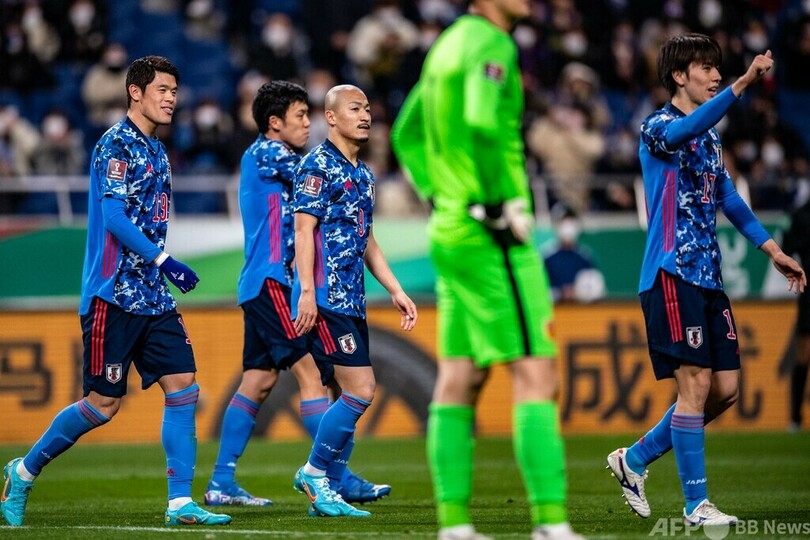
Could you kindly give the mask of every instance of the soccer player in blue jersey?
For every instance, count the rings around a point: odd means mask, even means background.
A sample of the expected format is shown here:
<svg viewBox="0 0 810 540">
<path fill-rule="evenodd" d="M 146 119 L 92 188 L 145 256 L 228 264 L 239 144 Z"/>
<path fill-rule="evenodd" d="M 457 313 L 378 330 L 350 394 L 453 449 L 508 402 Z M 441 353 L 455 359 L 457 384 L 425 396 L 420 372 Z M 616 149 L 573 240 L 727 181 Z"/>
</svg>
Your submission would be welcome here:
<svg viewBox="0 0 810 540">
<path fill-rule="evenodd" d="M 629 448 L 618 448 L 607 457 L 608 466 L 621 485 L 626 502 L 641 518 L 651 515 L 644 488 L 648 464 L 673 448 L 685 500 L 683 519 L 690 526 L 736 524 L 737 518 L 722 512 L 708 500 L 704 448 L 704 426 L 731 406 L 737 400 L 740 364 L 739 345 L 730 303 L 723 291 L 720 251 L 716 235 L 716 215 L 718 207 L 742 234 L 769 257 L 776 268 L 787 277 L 789 289 L 798 293 L 806 287 L 806 275 L 798 263 L 781 251 L 737 193 L 723 161 L 721 143 L 715 125 L 750 85 L 760 80 L 773 64 L 770 51 L 755 57 L 745 74 L 721 92 L 721 49 L 715 40 L 699 33 L 671 37 L 659 51 L 657 74 L 672 98 L 663 108 L 648 116 L 642 124 L 639 152 L 644 181 L 649 228 L 639 287 L 653 369 L 657 379 L 675 378 L 678 398 L 655 427 Z"/>
<path fill-rule="evenodd" d="M 128 373 L 133 362 L 141 377 L 144 390 L 157 381 L 165 395 L 162 440 L 167 459 L 168 499 L 164 525 L 223 525 L 231 522 L 230 516 L 208 512 L 192 501 L 191 492 L 196 456 L 195 410 L 199 392 L 194 373 L 196 369 L 190 340 L 165 278 L 184 293 L 193 289 L 199 280 L 192 269 L 163 252 L 170 210 L 171 172 L 165 147 L 155 134 L 158 126 L 170 124 L 176 107 L 178 71 L 166 58 L 149 55 L 132 62 L 126 76 L 128 116 L 108 130 L 96 144 L 91 160 L 87 240 L 80 305 L 84 350 L 83 383 L 84 398 L 62 410 L 25 457 L 12 459 L 4 468 L 4 483 L 0 504 L 5 521 L 12 526 L 22 525 L 29 492 L 44 466 L 71 447 L 83 434 L 108 422 L 117 413 L 127 389 Z"/>
<path fill-rule="evenodd" d="M 259 132 L 257 139 L 247 148 L 242 157 L 239 196 L 245 239 L 245 261 L 238 283 L 238 301 L 244 312 L 244 328 L 243 373 L 241 382 L 226 411 L 223 420 L 219 452 L 205 496 L 206 505 L 237 505 L 266 506 L 272 504 L 269 499 L 253 496 L 235 482 L 236 463 L 244 451 L 254 427 L 256 415 L 277 381 L 280 370 L 289 369 L 297 380 L 300 391 L 300 411 L 305 428 L 314 439 L 320 421 L 330 404 L 320 373 L 307 349 L 306 338 L 296 333 L 291 319 L 290 298 L 293 275 L 294 245 L 293 211 L 291 205 L 294 171 L 301 158 L 297 150 L 304 147 L 309 137 L 308 95 L 300 85 L 284 81 L 273 81 L 262 85 L 254 99 L 251 110 Z M 329 476 L 334 488 L 348 502 L 371 502 L 390 493 L 391 486 L 373 484 L 353 474 L 347 467 L 343 465 L 340 476 Z"/>
<path fill-rule="evenodd" d="M 325 115 L 328 125 L 328 140 L 313 149 L 304 157 L 297 170 L 294 191 L 296 269 L 292 297 L 295 331 L 305 334 L 325 382 L 334 377 L 343 393 L 325 413 L 319 425 L 308 461 L 295 473 L 294 488 L 308 495 L 311 502 L 309 515 L 343 516 L 369 516 L 368 512 L 354 508 L 330 487 L 329 471 L 344 467 L 357 421 L 371 404 L 376 384 L 370 361 L 364 280 L 364 264 L 389 293 L 401 317 L 401 327 L 407 331 L 413 330 L 417 316 L 417 309 L 394 276 L 373 234 L 372 221 L 375 182 L 371 171 L 358 157 L 361 145 L 368 141 L 371 122 L 369 101 L 360 89 L 349 84 L 331 88 L 325 99 Z"/>
</svg>

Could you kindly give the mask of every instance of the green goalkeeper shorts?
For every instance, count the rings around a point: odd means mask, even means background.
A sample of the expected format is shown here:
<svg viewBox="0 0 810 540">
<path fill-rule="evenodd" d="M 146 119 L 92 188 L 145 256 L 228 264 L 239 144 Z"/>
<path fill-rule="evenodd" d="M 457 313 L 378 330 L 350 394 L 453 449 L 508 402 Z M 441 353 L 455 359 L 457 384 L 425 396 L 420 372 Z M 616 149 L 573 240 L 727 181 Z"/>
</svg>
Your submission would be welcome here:
<svg viewBox="0 0 810 540">
<path fill-rule="evenodd" d="M 432 260 L 438 275 L 437 290 L 439 355 L 441 359 L 472 358 L 478 367 L 485 368 L 494 363 L 513 361 L 528 356 L 553 357 L 557 354 L 556 346 L 550 335 L 550 328 L 553 318 L 553 307 L 546 272 L 533 245 L 519 245 L 506 248 L 496 243 L 490 234 L 483 232 L 472 233 L 445 243 L 434 237 L 430 248 Z"/>
</svg>

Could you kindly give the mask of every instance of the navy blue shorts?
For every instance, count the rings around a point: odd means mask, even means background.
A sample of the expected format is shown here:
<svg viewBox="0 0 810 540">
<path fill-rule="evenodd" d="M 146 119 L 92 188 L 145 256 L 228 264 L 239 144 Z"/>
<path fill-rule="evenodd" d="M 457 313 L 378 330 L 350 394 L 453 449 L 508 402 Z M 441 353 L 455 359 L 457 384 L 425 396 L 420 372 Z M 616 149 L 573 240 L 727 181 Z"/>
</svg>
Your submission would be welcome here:
<svg viewBox="0 0 810 540">
<path fill-rule="evenodd" d="M 286 370 L 307 353 L 307 342 L 305 337 L 297 335 L 291 319 L 290 302 L 291 289 L 275 280 L 266 279 L 259 296 L 242 304 L 244 316 L 243 370 L 254 369 L 271 369 Z"/>
<path fill-rule="evenodd" d="M 354 317 L 336 313 L 319 307 L 319 315 L 315 326 L 307 335 L 309 348 L 320 370 L 324 386 L 334 377 L 334 365 L 357 367 L 371 366 L 368 343 L 369 335 L 367 323 L 364 318 Z"/>
<path fill-rule="evenodd" d="M 92 302 L 89 312 L 81 317 L 84 350 L 83 359 L 83 390 L 85 397 L 92 390 L 105 397 L 123 397 L 127 392 L 127 379 L 130 366 L 133 362 L 142 379 L 142 388 L 146 389 L 165 375 L 197 372 L 191 344 L 181 316 L 176 310 L 153 316 L 131 314 L 112 304 L 97 297 Z"/>
<path fill-rule="evenodd" d="M 683 362 L 711 368 L 713 372 L 740 369 L 740 355 L 736 329 L 729 300 L 724 291 L 702 288 L 689 284 L 670 274 L 660 271 L 652 289 L 641 293 L 640 297 L 646 323 L 649 350 L 656 379 L 672 378 L 675 371 Z"/>
</svg>

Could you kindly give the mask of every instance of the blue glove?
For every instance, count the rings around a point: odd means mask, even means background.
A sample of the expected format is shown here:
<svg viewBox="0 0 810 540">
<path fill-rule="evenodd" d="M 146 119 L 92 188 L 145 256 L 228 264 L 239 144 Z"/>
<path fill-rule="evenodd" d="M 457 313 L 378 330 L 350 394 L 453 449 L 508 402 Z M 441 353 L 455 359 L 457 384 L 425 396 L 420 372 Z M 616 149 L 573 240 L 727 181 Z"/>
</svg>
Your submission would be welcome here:
<svg viewBox="0 0 810 540">
<path fill-rule="evenodd" d="M 188 266 L 168 256 L 159 267 L 169 281 L 177 287 L 184 294 L 193 289 L 199 281 L 197 274 Z"/>
</svg>

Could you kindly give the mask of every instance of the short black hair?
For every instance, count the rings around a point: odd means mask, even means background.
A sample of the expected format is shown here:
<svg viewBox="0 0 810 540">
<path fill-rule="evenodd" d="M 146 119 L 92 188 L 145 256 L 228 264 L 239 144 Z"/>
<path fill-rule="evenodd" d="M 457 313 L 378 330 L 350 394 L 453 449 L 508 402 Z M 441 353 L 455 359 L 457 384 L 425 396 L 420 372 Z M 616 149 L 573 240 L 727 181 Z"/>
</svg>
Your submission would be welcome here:
<svg viewBox="0 0 810 540">
<path fill-rule="evenodd" d="M 658 77 L 672 98 L 677 90 L 677 86 L 672 76 L 673 72 L 678 71 L 687 72 L 691 63 L 708 64 L 719 68 L 722 62 L 722 51 L 717 41 L 707 35 L 696 33 L 689 33 L 670 38 L 660 48 L 658 58 Z"/>
<path fill-rule="evenodd" d="M 308 103 L 308 95 L 305 89 L 299 85 L 288 81 L 272 81 L 262 85 L 257 92 L 252 104 L 252 114 L 259 132 L 263 134 L 269 130 L 269 117 L 274 116 L 284 119 L 291 105 L 297 102 Z"/>
<path fill-rule="evenodd" d="M 128 90 L 130 85 L 134 84 L 143 91 L 154 79 L 157 72 L 166 73 L 173 76 L 178 84 L 179 82 L 179 70 L 165 57 L 152 55 L 140 58 L 132 62 L 129 67 L 127 73 L 125 87 L 127 95 L 127 105 L 129 108 L 131 101 L 131 97 Z"/>
</svg>

